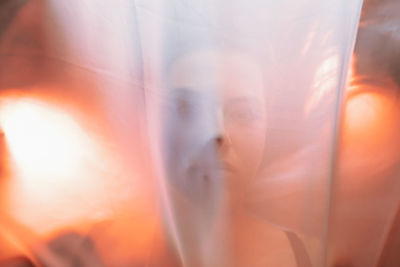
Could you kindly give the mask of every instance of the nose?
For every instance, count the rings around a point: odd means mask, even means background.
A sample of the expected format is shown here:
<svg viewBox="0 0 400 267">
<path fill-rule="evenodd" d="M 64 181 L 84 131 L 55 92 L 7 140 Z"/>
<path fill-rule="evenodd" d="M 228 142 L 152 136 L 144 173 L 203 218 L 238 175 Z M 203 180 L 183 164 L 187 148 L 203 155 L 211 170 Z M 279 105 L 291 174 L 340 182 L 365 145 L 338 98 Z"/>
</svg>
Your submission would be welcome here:
<svg viewBox="0 0 400 267">
<path fill-rule="evenodd" d="M 217 119 L 216 126 L 216 131 L 214 139 L 215 145 L 218 145 L 216 146 L 221 147 L 225 141 L 225 133 L 224 122 L 224 118 L 222 110 L 218 110 L 216 115 Z"/>
<path fill-rule="evenodd" d="M 222 146 L 224 142 L 224 138 L 222 134 L 220 134 L 215 137 L 215 143 L 217 147 L 218 145 L 218 147 Z"/>
</svg>

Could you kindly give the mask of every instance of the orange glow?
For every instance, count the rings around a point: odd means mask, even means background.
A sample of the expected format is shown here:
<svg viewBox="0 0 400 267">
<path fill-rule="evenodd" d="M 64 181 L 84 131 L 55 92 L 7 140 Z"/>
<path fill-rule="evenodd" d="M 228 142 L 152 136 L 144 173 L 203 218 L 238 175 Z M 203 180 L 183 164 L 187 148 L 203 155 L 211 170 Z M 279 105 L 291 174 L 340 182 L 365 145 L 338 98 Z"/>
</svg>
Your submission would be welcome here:
<svg viewBox="0 0 400 267">
<path fill-rule="evenodd" d="M 356 94 L 348 99 L 346 104 L 344 126 L 344 141 L 352 146 L 360 146 L 361 151 L 366 151 L 376 149 L 388 149 L 393 146 L 393 141 L 397 139 L 398 132 L 396 123 L 399 113 L 395 98 L 390 94 L 385 94 L 372 92 L 368 93 L 364 93 Z"/>
<path fill-rule="evenodd" d="M 355 66 L 357 58 L 354 55 L 351 57 L 349 70 L 347 76 L 348 84 L 345 91 L 350 92 L 357 90 L 359 87 L 356 80 L 355 71 Z"/>
<path fill-rule="evenodd" d="M 105 136 L 100 129 L 95 132 L 89 129 L 90 125 L 81 123 L 88 121 L 86 117 L 80 118 L 79 107 L 70 110 L 63 102 L 60 106 L 50 99 L 27 95 L 23 96 L 6 95 L 0 99 L 0 128 L 4 132 L 5 142 L 9 156 L 9 181 L 4 189 L 6 193 L 2 204 L 14 221 L 26 226 L 39 234 L 46 234 L 58 229 L 72 228 L 78 225 L 110 219 L 124 206 L 132 204 L 133 199 L 139 200 L 142 196 L 138 189 L 141 185 L 136 177 L 134 169 L 125 164 L 112 140 Z M 101 116 L 93 116 L 93 120 L 101 120 Z"/>
<path fill-rule="evenodd" d="M 110 264 L 133 265 L 125 263 L 146 260 L 156 234 L 155 219 L 150 202 L 143 193 L 143 179 L 138 180 L 133 169 L 123 164 L 116 147 L 105 137 L 101 137 L 101 132 L 91 132 L 82 122 L 78 112 L 70 112 L 49 99 L 31 96 L 4 96 L 0 101 L 0 126 L 4 134 L 7 150 L 10 154 L 10 178 L 4 190 L 6 194 L 4 206 L 5 215 L 0 212 L 0 250 L 4 248 L 10 253 L 23 253 L 30 256 L 26 244 L 34 246 L 37 253 L 42 253 L 41 244 L 65 233 L 74 232 L 92 238 L 104 261 Z M 4 215 L 7 221 L 1 220 Z M 101 119 L 100 115 L 93 119 Z"/>
<path fill-rule="evenodd" d="M 76 122 L 67 114 L 41 102 L 27 99 L 19 99 L 21 100 L 4 102 L 0 110 L 0 124 L 5 135 L 7 144 L 17 165 L 26 172 L 44 175 L 59 173 L 72 173 L 77 169 L 83 148 L 87 145 L 87 138 Z"/>
<path fill-rule="evenodd" d="M 371 93 L 367 93 L 365 94 L 361 94 L 354 97 L 349 100 L 346 107 L 346 128 L 353 133 L 364 133 L 364 134 L 368 131 L 373 131 L 378 128 L 385 118 L 386 111 L 385 107 L 387 100 L 381 96 Z"/>
</svg>

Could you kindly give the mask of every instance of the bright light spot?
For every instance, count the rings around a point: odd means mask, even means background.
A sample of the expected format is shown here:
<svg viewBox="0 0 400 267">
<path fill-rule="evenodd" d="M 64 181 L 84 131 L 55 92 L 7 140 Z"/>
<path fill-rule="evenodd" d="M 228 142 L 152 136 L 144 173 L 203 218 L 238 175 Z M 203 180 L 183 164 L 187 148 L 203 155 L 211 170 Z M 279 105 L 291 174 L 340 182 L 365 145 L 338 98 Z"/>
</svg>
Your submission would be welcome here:
<svg viewBox="0 0 400 267">
<path fill-rule="evenodd" d="M 346 115 L 346 128 L 354 133 L 358 132 L 366 134 L 366 131 L 370 131 L 377 127 L 384 118 L 385 112 L 385 106 L 384 99 L 376 94 L 369 93 L 367 94 L 362 94 L 350 99 L 347 103 L 345 117 Z"/>
<path fill-rule="evenodd" d="M 0 123 L 5 135 L 6 141 L 15 162 L 25 172 L 44 175 L 49 174 L 70 173 L 77 169 L 82 152 L 82 149 L 87 138 L 74 120 L 65 113 L 41 102 L 31 100 L 23 99 L 21 100 L 4 102 L 0 110 Z"/>
<path fill-rule="evenodd" d="M 362 146 L 370 146 L 375 145 L 378 147 L 388 140 L 393 140 L 393 135 L 397 134 L 396 125 L 398 110 L 392 95 L 388 95 L 377 93 L 362 93 L 349 98 L 346 104 L 344 122 L 344 139 L 345 141 L 354 145 L 359 144 Z"/>
<path fill-rule="evenodd" d="M 394 167 L 399 158 L 399 154 L 398 150 L 400 137 L 399 132 L 398 120 L 399 116 L 398 101 L 394 95 L 381 90 L 381 92 L 363 92 L 348 98 L 345 109 L 343 131 L 342 133 L 341 164 L 340 170 L 345 172 L 344 178 L 352 176 L 363 179 L 373 178 L 375 180 L 376 176 L 371 176 L 372 171 L 377 173 Z M 369 88 L 360 88 L 364 90 Z"/>
<path fill-rule="evenodd" d="M 9 166 L 11 179 L 6 189 L 8 193 L 7 202 L 7 208 L 17 221 L 30 226 L 37 231 L 45 231 L 85 218 L 83 214 L 88 214 L 89 205 L 93 214 L 100 211 L 93 208 L 94 204 L 85 198 L 91 198 L 99 201 L 102 194 L 97 188 L 99 173 L 94 172 L 95 167 L 89 167 L 92 162 L 100 162 L 99 151 L 92 140 L 75 120 L 72 114 L 50 102 L 45 102 L 35 98 L 21 97 L 5 97 L 0 100 L 0 126 L 4 134 L 8 152 L 10 157 Z M 93 177 L 89 175 L 93 172 Z"/>
<path fill-rule="evenodd" d="M 132 167 L 125 164 L 117 146 L 98 127 L 94 133 L 92 125 L 86 125 L 81 122 L 89 122 L 87 117 L 79 115 L 90 108 L 71 105 L 66 108 L 55 104 L 51 99 L 32 96 L 23 97 L 11 95 L 0 98 L 0 128 L 4 133 L 4 141 L 7 147 L 10 178 L 5 188 L 4 207 L 13 220 L 40 234 L 48 234 L 58 229 L 71 228 L 99 221 L 114 219 L 117 213 L 127 210 L 148 208 L 148 201 L 144 202 L 143 183 Z M 101 118 L 91 117 L 94 121 Z"/>
</svg>

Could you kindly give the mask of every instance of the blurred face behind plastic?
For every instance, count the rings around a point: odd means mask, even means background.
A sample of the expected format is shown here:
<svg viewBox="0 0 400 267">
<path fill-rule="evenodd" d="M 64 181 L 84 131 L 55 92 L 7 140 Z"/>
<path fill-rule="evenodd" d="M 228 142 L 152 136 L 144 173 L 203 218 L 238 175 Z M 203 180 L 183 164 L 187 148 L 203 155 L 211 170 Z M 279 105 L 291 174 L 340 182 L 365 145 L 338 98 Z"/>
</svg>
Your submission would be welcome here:
<svg viewBox="0 0 400 267">
<path fill-rule="evenodd" d="M 173 63 L 169 71 L 168 90 L 167 102 L 164 107 L 164 149 L 168 181 L 188 198 L 195 202 L 212 204 L 218 199 L 240 200 L 244 187 L 255 174 L 263 154 L 266 125 L 266 118 L 263 93 L 264 87 L 261 70 L 249 57 L 239 53 L 216 51 L 200 52 L 186 55 Z"/>
</svg>

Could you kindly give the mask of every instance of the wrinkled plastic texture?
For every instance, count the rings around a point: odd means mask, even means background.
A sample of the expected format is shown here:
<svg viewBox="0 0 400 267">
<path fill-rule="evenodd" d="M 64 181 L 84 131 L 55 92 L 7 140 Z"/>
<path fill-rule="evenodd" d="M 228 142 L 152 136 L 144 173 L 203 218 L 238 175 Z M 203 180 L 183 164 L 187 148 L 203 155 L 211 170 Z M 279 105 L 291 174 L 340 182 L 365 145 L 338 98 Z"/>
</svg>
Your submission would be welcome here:
<svg viewBox="0 0 400 267">
<path fill-rule="evenodd" d="M 58 263 L 49 240 L 59 231 L 76 232 L 89 237 L 105 266 L 315 266 L 385 266 L 381 256 L 385 253 L 398 206 L 398 148 L 399 132 L 395 92 L 390 90 L 376 92 L 368 82 L 352 81 L 347 98 L 345 93 L 362 4 L 361 0 L 199 1 L 123 0 L 113 1 L 93 0 L 67 1 L 45 0 L 0 1 L 0 126 L 3 132 L 2 143 L 0 194 L 0 258 L 23 253 L 35 261 Z M 392 28 L 388 22 L 384 28 L 373 28 L 383 34 Z M 58 240 L 63 243 L 76 238 L 74 233 Z M 372 75 L 373 70 L 357 73 L 356 78 Z M 396 87 L 384 78 L 379 87 Z M 99 267 L 98 261 L 88 256 L 87 261 Z"/>
</svg>

